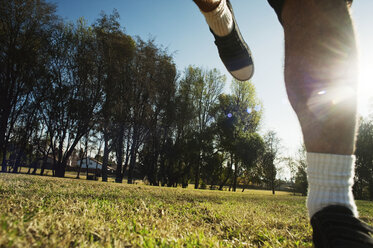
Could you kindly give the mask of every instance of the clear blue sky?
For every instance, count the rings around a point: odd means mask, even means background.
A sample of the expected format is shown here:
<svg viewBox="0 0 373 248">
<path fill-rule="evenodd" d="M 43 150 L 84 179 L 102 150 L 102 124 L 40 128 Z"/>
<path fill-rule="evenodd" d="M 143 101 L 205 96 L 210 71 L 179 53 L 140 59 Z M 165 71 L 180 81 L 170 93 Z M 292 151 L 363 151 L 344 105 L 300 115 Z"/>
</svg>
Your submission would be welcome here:
<svg viewBox="0 0 373 248">
<path fill-rule="evenodd" d="M 226 75 L 229 83 L 231 78 L 220 61 L 210 33 L 202 15 L 191 0 L 55 0 L 48 0 L 58 5 L 57 13 L 67 20 L 73 21 L 80 17 L 86 18 L 91 25 L 101 12 L 111 13 L 114 8 L 118 10 L 121 17 L 120 22 L 129 35 L 139 35 L 143 40 L 151 37 L 156 38 L 156 42 L 175 54 L 174 58 L 178 68 L 181 72 L 188 65 L 202 66 L 206 68 L 216 68 Z M 257 93 L 264 105 L 264 117 L 261 132 L 271 129 L 276 131 L 281 139 L 284 147 L 284 154 L 293 154 L 302 142 L 300 128 L 296 117 L 287 100 L 283 79 L 283 57 L 284 51 L 283 32 L 274 13 L 265 0 L 231 0 L 242 34 L 253 52 L 255 67 L 255 73 L 252 81 L 256 87 Z M 366 107 L 368 98 L 373 95 L 373 27 L 373 0 L 355 0 L 352 9 L 358 36 L 358 40 L 361 57 L 361 83 L 360 112 L 366 116 L 367 111 Z M 229 84 L 225 89 L 229 92 Z"/>
</svg>

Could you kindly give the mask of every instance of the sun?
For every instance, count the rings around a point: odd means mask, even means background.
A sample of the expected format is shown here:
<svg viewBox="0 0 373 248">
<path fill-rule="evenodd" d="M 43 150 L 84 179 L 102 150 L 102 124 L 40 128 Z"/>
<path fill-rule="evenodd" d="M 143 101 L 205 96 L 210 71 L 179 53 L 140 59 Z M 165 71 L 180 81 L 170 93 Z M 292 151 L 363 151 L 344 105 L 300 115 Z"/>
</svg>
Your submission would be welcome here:
<svg viewBox="0 0 373 248">
<path fill-rule="evenodd" d="M 359 65 L 359 74 L 358 97 L 358 112 L 364 117 L 368 116 L 371 113 L 373 113 L 373 60 L 371 59 L 367 60 L 361 59 Z"/>
</svg>

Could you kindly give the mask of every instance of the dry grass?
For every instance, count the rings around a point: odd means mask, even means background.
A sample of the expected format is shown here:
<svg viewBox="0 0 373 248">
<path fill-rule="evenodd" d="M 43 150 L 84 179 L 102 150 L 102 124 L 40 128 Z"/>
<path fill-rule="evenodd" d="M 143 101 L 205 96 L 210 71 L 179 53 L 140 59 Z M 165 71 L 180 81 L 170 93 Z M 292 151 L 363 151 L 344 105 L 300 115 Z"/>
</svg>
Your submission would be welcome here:
<svg viewBox="0 0 373 248">
<path fill-rule="evenodd" d="M 0 174 L 0 247 L 172 247 L 311 247 L 311 230 L 304 205 L 305 198 L 284 193 L 273 196 L 266 191 L 224 192 L 174 188 L 168 188 L 96 182 L 91 181 L 23 175 Z M 358 202 L 361 216 L 366 222 L 373 223 L 373 202 Z"/>
</svg>

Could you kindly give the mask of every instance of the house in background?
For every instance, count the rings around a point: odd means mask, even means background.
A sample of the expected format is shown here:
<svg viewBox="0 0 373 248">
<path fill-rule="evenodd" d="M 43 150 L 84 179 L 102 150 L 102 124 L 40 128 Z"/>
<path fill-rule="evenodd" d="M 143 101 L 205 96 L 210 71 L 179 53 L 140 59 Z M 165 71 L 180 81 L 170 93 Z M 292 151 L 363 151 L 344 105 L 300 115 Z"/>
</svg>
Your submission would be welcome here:
<svg viewBox="0 0 373 248">
<path fill-rule="evenodd" d="M 92 158 L 84 158 L 76 161 L 78 162 L 76 163 L 77 167 L 80 167 L 80 165 L 82 169 L 86 169 L 88 166 L 88 169 L 96 169 L 101 170 L 102 168 L 102 163 Z"/>
<path fill-rule="evenodd" d="M 74 171 L 78 171 L 78 176 L 81 170 L 82 170 L 87 172 L 87 176 L 91 178 L 91 180 L 97 180 L 97 177 L 101 176 L 102 167 L 102 163 L 95 159 L 87 157 L 76 161 L 76 166 L 74 169 Z M 109 175 L 113 175 L 115 172 L 115 168 L 111 167 L 113 166 L 108 165 L 107 168 L 107 172 Z M 88 176 L 88 173 L 92 173 L 96 174 L 92 176 L 93 175 Z M 87 171 L 87 167 L 88 167 L 88 171 Z"/>
</svg>

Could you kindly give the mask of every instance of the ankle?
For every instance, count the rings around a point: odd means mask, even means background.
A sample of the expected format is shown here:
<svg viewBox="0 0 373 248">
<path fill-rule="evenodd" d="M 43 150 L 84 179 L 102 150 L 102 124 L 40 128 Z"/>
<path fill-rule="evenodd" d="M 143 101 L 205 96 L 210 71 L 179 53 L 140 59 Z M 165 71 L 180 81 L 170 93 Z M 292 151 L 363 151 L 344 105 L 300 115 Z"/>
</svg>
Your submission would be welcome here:
<svg viewBox="0 0 373 248">
<path fill-rule="evenodd" d="M 198 7 L 199 7 L 201 11 L 205 12 L 209 12 L 212 11 L 217 8 L 220 3 L 223 0 L 194 0 L 194 1 Z"/>
<path fill-rule="evenodd" d="M 232 13 L 229 8 L 227 4 L 226 0 L 222 0 L 215 9 L 209 12 L 200 11 L 202 12 L 202 13 L 205 17 L 207 23 L 215 35 L 222 37 L 226 36 L 231 33 L 232 29 L 233 31 L 233 26 L 234 26 Z"/>
<path fill-rule="evenodd" d="M 340 205 L 349 208 L 357 217 L 357 211 L 352 192 L 352 188 L 354 175 L 354 167 L 355 157 L 351 155 L 341 155 L 317 153 L 312 153 L 308 152 L 307 157 L 308 169 L 307 167 L 308 181 L 308 190 L 307 207 L 309 212 L 309 216 L 312 217 L 316 212 L 328 206 L 335 205 Z"/>
</svg>

